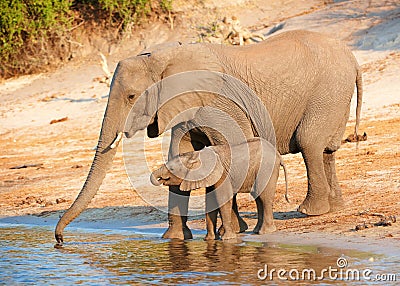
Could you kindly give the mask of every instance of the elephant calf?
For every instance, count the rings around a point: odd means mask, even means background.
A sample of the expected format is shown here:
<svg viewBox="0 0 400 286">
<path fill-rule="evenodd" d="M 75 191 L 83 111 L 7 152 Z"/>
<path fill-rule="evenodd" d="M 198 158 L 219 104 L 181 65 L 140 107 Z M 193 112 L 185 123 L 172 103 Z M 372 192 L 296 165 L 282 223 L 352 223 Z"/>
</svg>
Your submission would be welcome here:
<svg viewBox="0 0 400 286">
<path fill-rule="evenodd" d="M 207 147 L 199 151 L 195 151 L 182 154 L 170 160 L 152 173 L 150 180 L 155 185 L 163 184 L 169 186 L 178 184 L 182 191 L 188 191 L 203 187 L 214 186 L 215 191 L 206 194 L 207 232 L 206 239 L 215 239 L 216 210 L 219 208 L 224 229 L 221 239 L 230 239 L 235 238 L 236 234 L 232 227 L 231 215 L 232 211 L 232 197 L 239 192 L 251 192 L 256 201 L 258 216 L 258 222 L 253 232 L 262 234 L 276 230 L 273 220 L 273 203 L 280 164 L 284 169 L 286 184 L 286 201 L 287 199 L 287 180 L 286 169 L 280 155 L 270 143 L 260 138 L 253 138 L 244 143 L 233 146 L 225 145 L 219 145 Z"/>
</svg>

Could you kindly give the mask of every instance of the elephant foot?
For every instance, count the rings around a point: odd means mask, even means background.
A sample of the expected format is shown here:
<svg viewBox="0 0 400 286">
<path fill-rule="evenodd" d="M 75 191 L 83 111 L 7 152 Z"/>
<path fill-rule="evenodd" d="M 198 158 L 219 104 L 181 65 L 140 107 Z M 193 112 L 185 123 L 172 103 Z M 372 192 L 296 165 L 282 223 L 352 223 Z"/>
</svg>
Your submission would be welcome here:
<svg viewBox="0 0 400 286">
<path fill-rule="evenodd" d="M 258 234 L 260 231 L 261 226 L 258 224 L 257 224 L 253 230 L 253 233 Z"/>
<path fill-rule="evenodd" d="M 207 233 L 207 234 L 204 239 L 206 241 L 218 240 L 220 238 L 218 234 L 213 234 Z"/>
<path fill-rule="evenodd" d="M 262 234 L 271 233 L 276 231 L 276 226 L 273 224 L 270 225 L 262 226 L 258 232 L 256 233 L 258 234 Z"/>
<path fill-rule="evenodd" d="M 218 238 L 220 237 L 216 234 L 212 235 L 208 235 L 208 233 L 204 238 L 205 241 L 216 240 L 220 239 Z"/>
<path fill-rule="evenodd" d="M 170 226 L 162 236 L 163 239 L 178 239 L 183 240 L 192 239 L 193 237 L 191 230 L 187 227 L 181 228 L 183 229 L 178 229 L 171 226 Z"/>
<path fill-rule="evenodd" d="M 247 230 L 248 229 L 248 225 L 247 224 L 243 219 L 237 212 L 237 214 L 233 213 L 232 218 L 232 226 L 233 230 L 237 233 L 241 233 Z M 221 225 L 220 230 L 222 227 Z"/>
<path fill-rule="evenodd" d="M 238 227 L 235 229 L 234 230 L 235 232 L 240 233 L 245 232 L 248 228 L 248 226 L 246 222 L 239 216 L 238 219 Z"/>
<path fill-rule="evenodd" d="M 335 197 L 335 198 L 330 197 L 329 200 L 330 209 L 329 212 L 335 212 L 344 209 L 345 205 L 345 204 L 344 200 L 340 197 L 340 198 Z"/>
<path fill-rule="evenodd" d="M 236 233 L 240 233 L 245 232 L 248 228 L 248 226 L 246 222 L 241 218 L 240 219 L 232 221 L 232 227 L 234 232 Z M 218 230 L 218 233 L 221 235 L 223 235 L 225 231 L 224 227 L 222 224 Z"/>
<path fill-rule="evenodd" d="M 223 236 L 225 232 L 225 230 L 224 225 L 221 225 L 218 230 L 217 232 L 219 236 Z M 234 223 L 232 223 L 233 225 L 233 229 L 236 230 L 236 228 Z"/>
<path fill-rule="evenodd" d="M 311 199 L 308 197 L 306 197 L 302 204 L 298 207 L 297 211 L 301 212 L 301 213 L 313 216 L 314 215 L 321 215 L 326 213 L 330 211 L 330 205 L 328 200 L 323 200 Z"/>
<path fill-rule="evenodd" d="M 225 241 L 225 240 L 229 240 L 236 239 L 237 237 L 236 233 L 232 230 L 230 231 L 225 231 L 225 232 L 221 237 L 221 239 Z"/>
</svg>

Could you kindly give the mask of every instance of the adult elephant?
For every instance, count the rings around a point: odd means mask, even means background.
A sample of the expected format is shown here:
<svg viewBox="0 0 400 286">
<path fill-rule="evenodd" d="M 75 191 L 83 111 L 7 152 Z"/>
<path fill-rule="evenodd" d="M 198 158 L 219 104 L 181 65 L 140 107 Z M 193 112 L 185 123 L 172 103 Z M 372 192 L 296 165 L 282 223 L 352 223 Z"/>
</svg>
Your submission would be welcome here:
<svg viewBox="0 0 400 286">
<path fill-rule="evenodd" d="M 194 92 L 180 96 L 166 103 L 152 116 L 146 110 L 157 104 L 149 100 L 142 102 L 142 115 L 130 116 L 125 127 L 124 123 L 131 108 L 137 101 L 142 92 L 160 79 L 186 71 L 203 70 L 220 72 L 236 78 L 248 85 L 257 95 L 268 111 L 275 130 L 276 146 L 280 154 L 295 153 L 301 152 L 305 162 L 308 180 L 308 193 L 298 210 L 309 215 L 317 215 L 340 209 L 344 203 L 335 170 L 335 153 L 339 148 L 349 115 L 351 98 L 357 85 L 356 132 L 359 124 L 362 99 L 361 73 L 355 58 L 349 49 L 342 43 L 318 33 L 298 30 L 286 32 L 271 37 L 261 43 L 242 47 L 235 47 L 203 43 L 184 45 L 180 44 L 161 46 L 120 62 L 115 72 L 95 156 L 84 186 L 73 204 L 64 214 L 57 224 L 55 236 L 58 243 L 62 243 L 63 228 L 85 209 L 97 191 L 110 167 L 116 151 L 114 147 L 115 137 L 123 131 L 127 137 L 133 136 L 138 130 L 147 128 L 148 137 L 156 137 L 168 128 L 172 128 L 169 156 L 200 149 L 207 145 L 215 145 L 224 142 L 224 136 L 210 128 L 199 126 L 189 130 L 187 124 L 191 118 L 176 120 L 175 116 L 185 109 L 211 107 L 220 108 L 237 122 L 246 138 L 261 136 L 263 130 L 257 129 L 254 121 L 249 119 L 248 113 L 252 113 L 251 103 L 246 112 L 238 105 L 229 99 Z M 169 194 L 169 229 L 164 233 L 163 238 L 191 238 L 191 233 L 186 224 L 189 197 L 187 193 L 179 191 L 179 187 L 171 186 Z M 175 119 L 174 125 L 167 124 Z"/>
</svg>

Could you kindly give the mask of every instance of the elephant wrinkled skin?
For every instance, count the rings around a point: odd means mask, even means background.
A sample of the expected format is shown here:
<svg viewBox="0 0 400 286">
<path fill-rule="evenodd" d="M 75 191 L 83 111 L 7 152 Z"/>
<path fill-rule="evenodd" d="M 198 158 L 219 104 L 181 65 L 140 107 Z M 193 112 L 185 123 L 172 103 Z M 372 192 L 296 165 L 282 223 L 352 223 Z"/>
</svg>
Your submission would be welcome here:
<svg viewBox="0 0 400 286">
<path fill-rule="evenodd" d="M 257 95 L 268 111 L 275 130 L 277 151 L 281 154 L 301 152 L 305 162 L 308 180 L 308 191 L 305 199 L 298 210 L 311 216 L 341 209 L 344 203 L 335 170 L 335 152 L 339 149 L 341 141 L 350 112 L 350 104 L 355 85 L 357 87 L 356 132 L 359 124 L 362 99 L 361 71 L 353 54 L 343 43 L 318 33 L 298 30 L 280 33 L 254 45 L 238 47 L 202 43 L 194 44 L 172 44 L 157 46 L 136 56 L 120 62 L 114 74 L 97 148 L 90 171 L 80 193 L 75 201 L 58 222 L 55 232 L 57 242 L 62 244 L 64 228 L 85 209 L 96 193 L 111 164 L 117 148 L 109 148 L 119 133 L 124 131 L 127 136 L 133 136 L 137 130 L 147 128 L 147 132 L 150 137 L 155 137 L 172 127 L 169 157 L 203 148 L 204 146 L 222 144 L 225 140 L 221 134 L 203 126 L 188 130 L 187 123 L 195 119 L 196 113 L 189 113 L 173 126 L 167 125 L 180 111 L 196 107 L 198 111 L 206 107 L 212 107 L 223 110 L 238 123 L 246 139 L 263 134 L 263 130 L 257 130 L 257 121 L 266 119 L 252 116 L 254 112 L 251 107 L 245 112 L 236 104 L 225 98 L 221 99 L 212 94 L 188 93 L 175 98 L 163 106 L 150 106 L 158 103 L 150 101 L 142 101 L 142 114 L 136 114 L 124 124 L 131 108 L 146 89 L 159 80 L 179 73 L 196 70 L 216 71 L 235 77 L 250 87 Z M 176 186 L 171 186 L 169 194 L 169 229 L 164 233 L 163 238 L 191 238 L 191 231 L 186 227 L 189 193 L 180 191 Z M 158 109 L 156 116 L 149 115 L 148 108 Z M 208 118 L 213 122 L 220 122 L 218 118 Z"/>
</svg>

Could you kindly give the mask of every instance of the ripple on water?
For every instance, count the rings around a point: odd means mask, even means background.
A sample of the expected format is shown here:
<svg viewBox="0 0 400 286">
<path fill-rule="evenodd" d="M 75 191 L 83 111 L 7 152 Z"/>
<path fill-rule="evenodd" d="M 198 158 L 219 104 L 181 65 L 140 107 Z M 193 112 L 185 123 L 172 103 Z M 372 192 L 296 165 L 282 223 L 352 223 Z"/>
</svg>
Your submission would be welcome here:
<svg viewBox="0 0 400 286">
<path fill-rule="evenodd" d="M 378 256 L 367 252 L 335 249 L 324 247 L 305 245 L 278 245 L 259 242 L 225 243 L 220 241 L 206 242 L 201 240 L 181 241 L 170 241 L 136 235 L 78 232 L 68 236 L 68 242 L 62 249 L 55 249 L 52 229 L 41 227 L 4 227 L 0 228 L 0 283 L 9 284 L 57 284 L 66 285 L 73 284 L 96 285 L 125 284 L 189 284 L 194 283 L 212 285 L 223 282 L 227 284 L 246 285 L 261 284 L 256 273 L 266 265 L 270 269 L 313 269 L 318 273 L 329 266 L 336 267 L 336 260 L 344 254 L 351 266 L 360 269 L 371 268 L 377 273 L 396 273 L 399 263 L 399 257 Z M 305 281 L 304 284 L 316 283 L 319 281 Z M 374 262 L 369 261 L 370 256 L 375 256 Z M 335 282 L 324 279 L 324 284 Z M 363 281 L 357 282 L 351 283 L 363 285 Z"/>
</svg>

